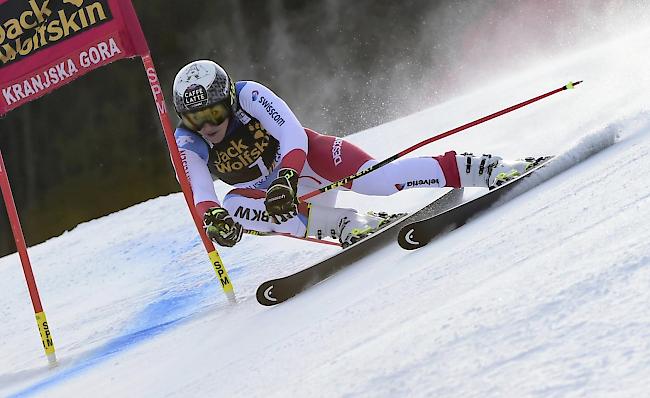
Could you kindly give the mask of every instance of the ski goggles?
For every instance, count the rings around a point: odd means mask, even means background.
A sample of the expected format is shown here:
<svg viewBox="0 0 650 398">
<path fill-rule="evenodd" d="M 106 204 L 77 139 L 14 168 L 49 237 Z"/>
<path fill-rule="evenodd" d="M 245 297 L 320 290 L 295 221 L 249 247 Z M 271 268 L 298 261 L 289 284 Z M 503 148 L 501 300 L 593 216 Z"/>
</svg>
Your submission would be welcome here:
<svg viewBox="0 0 650 398">
<path fill-rule="evenodd" d="M 231 108 L 222 102 L 198 111 L 184 113 L 180 115 L 184 125 L 189 128 L 195 131 L 199 131 L 207 122 L 213 125 L 221 125 L 227 118 L 231 116 Z"/>
</svg>

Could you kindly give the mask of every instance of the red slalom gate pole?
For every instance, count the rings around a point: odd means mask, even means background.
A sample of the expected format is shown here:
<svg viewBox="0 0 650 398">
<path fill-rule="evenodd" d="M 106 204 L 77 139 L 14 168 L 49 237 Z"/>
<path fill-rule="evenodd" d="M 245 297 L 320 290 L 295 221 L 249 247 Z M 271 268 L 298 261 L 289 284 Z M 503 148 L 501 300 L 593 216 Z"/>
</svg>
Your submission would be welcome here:
<svg viewBox="0 0 650 398">
<path fill-rule="evenodd" d="M 354 180 L 380 168 L 393 161 L 428 144 L 467 129 L 523 107 L 547 97 L 568 89 L 572 89 L 583 81 L 570 82 L 566 85 L 533 98 L 501 110 L 445 132 L 429 138 L 418 143 L 378 163 L 368 168 L 318 189 L 303 195 L 298 198 L 299 202 L 303 202 L 308 199 L 328 191 L 342 186 Z"/>
<path fill-rule="evenodd" d="M 33 306 L 44 350 L 50 366 L 55 366 L 57 362 L 53 340 L 42 305 L 26 247 L 25 241 L 10 185 L 1 151 L 0 152 L 0 186 L 17 249 Z"/>
<path fill-rule="evenodd" d="M 164 134 L 174 168 L 186 202 L 200 237 L 207 252 L 217 277 L 221 284 L 223 290 L 228 299 L 232 303 L 236 303 L 236 298 L 233 285 L 221 258 L 213 244 L 207 237 L 203 230 L 202 223 L 202 219 L 197 213 L 193 202 L 193 198 L 190 184 L 184 170 L 183 164 L 179 150 L 175 140 L 170 121 L 167 112 L 164 97 L 152 59 L 149 53 L 141 57 L 145 69 L 162 126 Z"/>
</svg>

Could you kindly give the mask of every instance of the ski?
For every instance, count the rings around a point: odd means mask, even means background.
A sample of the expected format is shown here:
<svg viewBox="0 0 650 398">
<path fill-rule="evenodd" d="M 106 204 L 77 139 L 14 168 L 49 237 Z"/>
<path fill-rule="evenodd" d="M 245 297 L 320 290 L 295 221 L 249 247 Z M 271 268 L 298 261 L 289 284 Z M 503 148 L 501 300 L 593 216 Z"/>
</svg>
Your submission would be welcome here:
<svg viewBox="0 0 650 398">
<path fill-rule="evenodd" d="M 419 219 L 441 213 L 455 206 L 462 201 L 463 189 L 452 189 L 434 201 L 417 211 L 399 218 L 365 238 L 351 245 L 339 252 L 309 267 L 298 272 L 284 277 L 263 282 L 257 289 L 256 296 L 259 303 L 266 306 L 271 306 L 281 303 L 303 291 L 309 287 L 322 281 L 338 271 L 352 264 L 372 251 L 394 240 L 397 233 L 397 227 L 413 222 Z"/>
<path fill-rule="evenodd" d="M 536 164 L 529 170 L 523 174 L 512 179 L 492 189 L 485 194 L 467 202 L 460 204 L 441 213 L 417 221 L 404 223 L 401 228 L 398 234 L 398 243 L 403 249 L 412 250 L 423 247 L 440 234 L 453 230 L 463 225 L 472 217 L 494 205 L 500 199 L 506 194 L 510 192 L 529 176 L 548 164 L 552 157 L 544 157 L 536 159 Z"/>
</svg>

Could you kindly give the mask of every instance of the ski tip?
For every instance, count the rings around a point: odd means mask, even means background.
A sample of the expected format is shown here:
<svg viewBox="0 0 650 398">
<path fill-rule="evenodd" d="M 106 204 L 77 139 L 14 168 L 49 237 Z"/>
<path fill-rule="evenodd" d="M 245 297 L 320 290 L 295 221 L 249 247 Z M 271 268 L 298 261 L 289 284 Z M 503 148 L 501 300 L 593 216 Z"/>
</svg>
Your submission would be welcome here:
<svg viewBox="0 0 650 398">
<path fill-rule="evenodd" d="M 583 82 L 582 80 L 574 82 L 569 82 L 565 87 L 565 89 L 574 89 L 575 87 L 576 86 Z"/>
<path fill-rule="evenodd" d="M 400 247 L 406 250 L 415 250 L 425 245 L 429 242 L 424 242 L 420 239 L 416 237 L 416 228 L 413 226 L 406 226 L 401 228 L 398 234 L 398 243 Z"/>
<path fill-rule="evenodd" d="M 271 306 L 279 303 L 280 301 L 273 294 L 274 284 L 271 282 L 266 282 L 259 286 L 256 293 L 256 297 L 259 303 L 266 306 Z"/>
</svg>

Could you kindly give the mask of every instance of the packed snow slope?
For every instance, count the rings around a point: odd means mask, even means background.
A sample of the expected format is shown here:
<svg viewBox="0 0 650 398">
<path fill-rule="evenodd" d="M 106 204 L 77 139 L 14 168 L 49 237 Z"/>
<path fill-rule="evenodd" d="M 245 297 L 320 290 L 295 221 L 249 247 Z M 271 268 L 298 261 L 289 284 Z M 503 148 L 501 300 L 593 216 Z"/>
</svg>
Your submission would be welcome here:
<svg viewBox="0 0 650 398">
<path fill-rule="evenodd" d="M 319 285 L 274 308 L 258 306 L 253 293 L 260 282 L 298 270 L 338 250 L 292 239 L 247 237 L 234 248 L 220 250 L 240 300 L 235 306 L 226 302 L 179 194 L 158 198 L 93 221 L 30 249 L 34 270 L 57 349 L 60 365 L 50 370 L 44 357 L 17 254 L 0 259 L 0 396 L 264 397 L 359 396 L 411 397 L 584 396 L 646 397 L 650 374 L 650 156 L 650 59 L 650 31 L 545 62 L 535 69 L 459 97 L 445 104 L 349 137 L 382 159 L 424 138 L 576 80 L 585 79 L 581 86 L 421 149 L 418 154 L 439 154 L 450 149 L 496 154 L 511 158 L 527 155 L 560 154 L 567 168 L 574 159 L 587 159 L 417 251 L 407 253 L 393 243 Z M 441 192 L 416 190 L 385 198 L 369 198 L 343 192 L 340 205 L 392 210 L 411 210 Z M 589 157 L 596 147 L 605 149 Z"/>
</svg>

